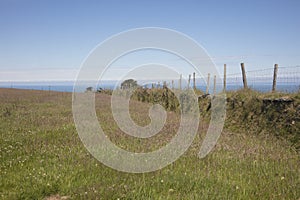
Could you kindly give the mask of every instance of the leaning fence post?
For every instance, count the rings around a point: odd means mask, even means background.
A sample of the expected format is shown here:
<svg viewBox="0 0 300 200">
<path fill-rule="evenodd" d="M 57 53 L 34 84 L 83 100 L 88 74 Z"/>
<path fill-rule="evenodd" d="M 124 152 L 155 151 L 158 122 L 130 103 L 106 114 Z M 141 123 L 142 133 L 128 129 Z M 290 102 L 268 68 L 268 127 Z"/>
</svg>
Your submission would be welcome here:
<svg viewBox="0 0 300 200">
<path fill-rule="evenodd" d="M 206 90 L 206 94 L 210 93 L 209 92 L 209 87 L 210 77 L 210 73 L 208 73 L 207 82 Z"/>
<path fill-rule="evenodd" d="M 246 76 L 245 68 L 244 63 L 241 63 L 241 67 L 243 80 L 244 89 L 247 89 L 248 88 Z"/>
<path fill-rule="evenodd" d="M 226 64 L 224 64 L 224 78 L 223 82 L 224 86 L 223 87 L 223 92 L 226 92 Z"/>
<path fill-rule="evenodd" d="M 214 82 L 213 91 L 213 95 L 216 95 L 216 75 L 214 75 Z"/>
<path fill-rule="evenodd" d="M 278 69 L 278 64 L 275 64 L 274 67 L 273 83 L 272 88 L 272 92 L 275 92 L 276 90 L 277 75 Z"/>
<path fill-rule="evenodd" d="M 193 72 L 193 89 L 196 90 L 196 83 L 195 76 L 195 72 Z"/>
</svg>

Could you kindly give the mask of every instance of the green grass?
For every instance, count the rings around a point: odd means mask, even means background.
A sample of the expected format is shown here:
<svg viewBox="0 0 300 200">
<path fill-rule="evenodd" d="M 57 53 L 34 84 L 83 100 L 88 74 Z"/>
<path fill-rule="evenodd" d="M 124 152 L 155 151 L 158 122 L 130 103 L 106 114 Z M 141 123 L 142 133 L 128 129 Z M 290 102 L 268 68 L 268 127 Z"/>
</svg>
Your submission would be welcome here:
<svg viewBox="0 0 300 200">
<path fill-rule="evenodd" d="M 198 136 L 187 152 L 178 160 L 165 168 L 154 172 L 142 174 L 133 174 L 116 171 L 104 165 L 92 157 L 84 147 L 78 136 L 73 122 L 71 106 L 71 94 L 63 93 L 6 89 L 0 89 L 0 139 L 1 165 L 0 199 L 43 199 L 51 197 L 56 200 L 60 197 L 71 199 L 298 199 L 300 195 L 300 161 L 299 154 L 288 140 L 278 138 L 271 133 L 253 134 L 237 130 L 232 133 L 230 125 L 223 132 L 217 145 L 208 156 L 200 160 L 197 155 L 208 124 L 200 123 Z M 140 152 L 146 152 L 160 147 L 167 143 L 175 134 L 179 115 L 169 111 L 166 125 L 160 134 L 147 140 L 129 137 L 120 131 L 114 122 L 109 108 L 110 96 L 103 94 L 97 94 L 96 107 L 99 120 L 105 132 L 113 142 L 125 149 Z M 147 115 L 149 104 L 133 101 L 130 108 L 132 118 L 142 125 L 149 123 L 149 119 Z"/>
</svg>

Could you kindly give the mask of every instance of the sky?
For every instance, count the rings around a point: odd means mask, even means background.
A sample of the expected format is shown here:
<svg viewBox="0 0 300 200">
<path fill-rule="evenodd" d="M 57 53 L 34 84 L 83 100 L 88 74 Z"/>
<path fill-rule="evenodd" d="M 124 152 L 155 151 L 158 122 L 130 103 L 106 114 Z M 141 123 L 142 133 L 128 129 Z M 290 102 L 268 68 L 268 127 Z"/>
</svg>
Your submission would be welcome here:
<svg viewBox="0 0 300 200">
<path fill-rule="evenodd" d="M 255 70 L 267 68 L 272 68 L 275 63 L 285 67 L 300 65 L 300 15 L 299 11 L 300 5 L 300 0 L 243 0 L 225 0 L 188 0 L 184 1 L 168 0 L 153 0 L 149 1 L 135 0 L 102 0 L 98 1 L 60 0 L 0 0 L 0 81 L 72 80 L 76 77 L 81 65 L 92 50 L 100 43 L 111 36 L 130 29 L 146 27 L 158 27 L 172 29 L 184 33 L 200 44 L 209 54 L 222 74 L 223 64 L 227 63 L 227 73 L 240 73 L 240 63 L 244 62 L 247 70 Z M 114 79 L 121 65 L 124 69 L 134 62 L 129 61 L 142 56 L 138 54 L 130 59 L 119 60 L 117 64 L 119 68 L 107 75 L 107 79 Z M 172 59 L 172 64 L 177 63 L 176 59 Z M 171 59 L 167 55 L 166 60 Z"/>
</svg>

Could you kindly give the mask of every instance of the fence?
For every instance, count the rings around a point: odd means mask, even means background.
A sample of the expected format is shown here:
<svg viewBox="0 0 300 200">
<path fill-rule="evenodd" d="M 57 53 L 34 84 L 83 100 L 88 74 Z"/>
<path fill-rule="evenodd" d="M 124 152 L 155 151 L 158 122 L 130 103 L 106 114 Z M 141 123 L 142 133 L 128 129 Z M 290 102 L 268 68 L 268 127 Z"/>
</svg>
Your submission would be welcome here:
<svg viewBox="0 0 300 200">
<path fill-rule="evenodd" d="M 243 77 L 242 73 L 230 74 L 226 75 L 226 89 L 232 90 L 232 89 L 236 90 L 241 88 L 246 87 L 256 90 L 263 92 L 277 91 L 288 92 L 295 92 L 299 91 L 300 87 L 300 66 L 288 67 L 281 67 L 277 65 L 274 65 L 274 68 L 268 68 L 260 70 L 246 71 L 245 74 L 245 78 L 248 85 L 245 86 L 243 82 Z M 221 85 L 220 80 L 217 84 Z"/>
<path fill-rule="evenodd" d="M 189 76 L 189 80 L 187 86 L 180 82 L 182 78 L 179 79 L 178 88 L 190 88 L 195 87 L 201 90 L 206 93 L 216 93 L 220 92 L 224 90 L 236 90 L 244 88 L 250 88 L 262 92 L 280 91 L 289 93 L 296 92 L 300 91 L 300 66 L 281 67 L 276 64 L 272 69 L 272 67 L 259 70 L 246 71 L 247 67 L 242 62 L 241 67 L 241 73 L 226 74 L 226 65 L 224 65 L 224 72 L 221 76 L 221 78 L 217 78 L 214 74 L 209 74 L 204 77 L 195 77 L 193 72 L 193 81 L 190 80 L 191 76 Z M 170 86 L 174 87 L 173 84 L 167 84 Z"/>
<path fill-rule="evenodd" d="M 224 65 L 224 70 L 221 78 L 217 78 L 214 74 L 209 74 L 203 77 L 193 73 L 187 77 L 188 81 L 184 82 L 182 75 L 176 80 L 168 80 L 152 81 L 152 83 L 144 86 L 149 88 L 153 87 L 160 88 L 166 85 L 171 88 L 177 88 L 181 89 L 188 88 L 196 88 L 201 90 L 206 93 L 217 93 L 226 90 L 237 90 L 246 87 L 263 92 L 277 91 L 288 92 L 296 92 L 300 91 L 300 66 L 292 66 L 288 67 L 275 65 L 275 66 L 259 70 L 247 71 L 247 65 L 240 65 L 244 67 L 244 79 L 243 77 L 243 73 L 226 74 L 226 65 Z M 46 90 L 50 91 L 73 92 L 73 85 L 70 81 L 68 84 L 59 83 L 61 84 L 47 83 L 42 83 L 37 84 L 10 82 L 0 83 L 0 87 L 12 88 Z M 100 84 L 99 87 L 106 89 L 113 89 L 117 81 L 112 81 Z"/>
</svg>

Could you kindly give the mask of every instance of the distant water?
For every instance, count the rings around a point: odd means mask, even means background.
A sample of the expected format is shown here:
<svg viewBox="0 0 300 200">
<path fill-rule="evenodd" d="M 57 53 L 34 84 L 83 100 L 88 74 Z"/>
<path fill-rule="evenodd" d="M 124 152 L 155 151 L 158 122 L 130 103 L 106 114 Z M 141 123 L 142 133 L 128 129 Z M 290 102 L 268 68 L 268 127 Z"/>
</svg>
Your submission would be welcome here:
<svg viewBox="0 0 300 200">
<path fill-rule="evenodd" d="M 7 83 L 0 83 L 0 88 L 12 88 L 19 89 L 38 90 L 49 91 L 68 92 L 73 92 L 73 88 L 74 88 L 73 84 L 69 83 L 54 82 L 46 83 L 9 83 L 5 82 Z M 110 89 L 114 89 L 114 83 L 107 83 L 105 84 L 104 84 L 97 86 L 97 88 Z"/>
<path fill-rule="evenodd" d="M 14 88 L 19 89 L 40 90 L 48 91 L 69 92 L 73 92 L 73 85 L 71 84 L 59 84 L 55 83 L 49 84 L 32 84 L 28 83 L 24 84 L 20 83 L 16 84 L 8 83 L 0 83 L 0 87 L 3 88 Z M 276 88 L 277 92 L 278 91 L 289 93 L 298 92 L 300 89 L 300 82 L 298 85 L 294 84 L 278 84 Z M 272 85 L 268 84 L 258 84 L 256 85 L 249 85 L 250 88 L 261 92 L 267 92 L 271 91 L 272 87 Z M 105 84 L 100 85 L 96 88 L 110 89 L 114 89 L 115 85 L 115 83 L 107 83 Z M 227 90 L 229 91 L 241 89 L 244 86 L 240 85 L 227 85 Z M 203 91 L 206 91 L 206 86 L 204 85 L 197 85 L 197 88 Z M 217 86 L 217 92 L 221 91 L 223 88 Z M 211 87 L 210 86 L 209 91 L 211 93 L 213 92 L 213 88 Z M 146 87 L 151 88 L 152 84 L 151 86 L 150 84 Z"/>
<path fill-rule="evenodd" d="M 37 90 L 51 91 L 66 92 L 72 92 L 73 90 L 73 86 L 65 85 L 47 86 L 49 85 L 13 85 L 9 86 L 5 85 L 7 86 L 1 86 L 4 88 L 11 88 L 20 89 Z"/>
</svg>

